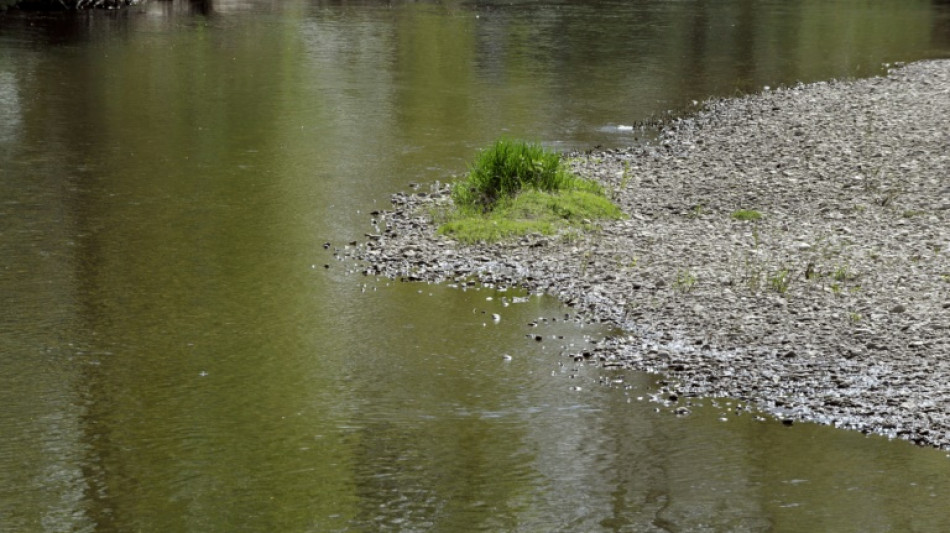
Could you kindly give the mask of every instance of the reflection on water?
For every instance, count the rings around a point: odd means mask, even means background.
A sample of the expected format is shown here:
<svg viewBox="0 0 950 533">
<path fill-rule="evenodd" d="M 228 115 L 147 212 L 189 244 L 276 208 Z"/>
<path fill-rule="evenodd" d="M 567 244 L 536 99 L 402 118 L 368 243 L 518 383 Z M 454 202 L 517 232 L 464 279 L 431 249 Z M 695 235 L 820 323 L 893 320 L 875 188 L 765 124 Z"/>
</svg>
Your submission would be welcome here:
<svg viewBox="0 0 950 533">
<path fill-rule="evenodd" d="M 463 172 L 475 149 L 501 134 L 527 136 L 564 149 L 636 143 L 636 131 L 617 127 L 688 109 L 696 100 L 803 80 L 871 74 L 884 62 L 948 55 L 950 10 L 943 2 L 778 1 L 672 2 L 204 2 L 156 2 L 118 12 L 71 15 L 5 15 L 0 21 L 0 415 L 0 531 L 195 531 L 474 530 L 577 531 L 946 530 L 950 464 L 943 453 L 808 425 L 787 428 L 707 402 L 682 419 L 648 402 L 654 378 L 578 366 L 566 355 L 606 331 L 564 319 L 569 310 L 544 297 L 507 305 L 514 293 L 387 282 L 348 274 L 321 245 L 344 246 L 367 230 L 368 212 L 386 204 L 389 193 Z"/>
</svg>

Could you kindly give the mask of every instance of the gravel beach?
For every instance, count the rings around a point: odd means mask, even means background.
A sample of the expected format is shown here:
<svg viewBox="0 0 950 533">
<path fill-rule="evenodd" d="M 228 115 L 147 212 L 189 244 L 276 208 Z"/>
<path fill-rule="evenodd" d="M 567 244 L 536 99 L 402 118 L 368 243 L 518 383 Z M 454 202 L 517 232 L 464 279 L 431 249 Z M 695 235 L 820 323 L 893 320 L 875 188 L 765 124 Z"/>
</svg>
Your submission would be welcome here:
<svg viewBox="0 0 950 533">
<path fill-rule="evenodd" d="M 436 234 L 427 214 L 434 204 L 450 201 L 446 186 L 393 196 L 393 210 L 374 214 L 375 229 L 366 242 L 336 252 L 340 259 L 360 259 L 367 274 L 424 281 L 471 281 L 548 292 L 568 304 L 583 319 L 615 324 L 624 333 L 601 341 L 587 358 L 591 363 L 665 373 L 670 396 L 733 396 L 789 422 L 808 420 L 950 449 L 950 60 L 915 63 L 890 70 L 886 77 L 779 88 L 746 97 L 705 102 L 692 115 L 665 125 L 656 141 L 640 147 L 570 155 L 576 172 L 603 183 L 629 217 L 602 223 L 600 231 L 557 237 L 528 236 L 510 244 L 464 246 Z M 739 209 L 761 213 L 759 220 L 738 220 Z"/>
</svg>

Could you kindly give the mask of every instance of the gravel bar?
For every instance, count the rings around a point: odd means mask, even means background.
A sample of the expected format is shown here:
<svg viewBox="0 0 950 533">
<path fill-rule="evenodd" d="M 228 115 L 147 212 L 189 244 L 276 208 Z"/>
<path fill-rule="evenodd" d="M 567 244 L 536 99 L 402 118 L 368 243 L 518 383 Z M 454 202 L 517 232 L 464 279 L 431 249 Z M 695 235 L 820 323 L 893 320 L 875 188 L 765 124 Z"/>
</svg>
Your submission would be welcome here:
<svg viewBox="0 0 950 533">
<path fill-rule="evenodd" d="M 894 67 L 884 77 L 779 88 L 740 98 L 707 100 L 690 116 L 665 124 L 655 142 L 632 148 L 571 154 L 568 159 L 579 174 L 602 182 L 628 215 L 624 220 L 601 223 L 599 231 L 555 237 L 529 236 L 511 243 L 465 246 L 437 235 L 428 214 L 437 205 L 450 201 L 447 186 L 393 195 L 393 210 L 373 213 L 374 232 L 363 242 L 336 252 L 337 258 L 361 260 L 365 274 L 418 281 L 480 283 L 554 294 L 585 320 L 616 324 L 619 334 L 599 342 L 584 358 L 595 364 L 664 373 L 670 397 L 734 397 L 788 422 L 812 421 L 950 449 L 950 112 L 950 60 L 936 60 Z M 738 210 L 758 211 L 759 220 L 737 220 Z"/>
</svg>

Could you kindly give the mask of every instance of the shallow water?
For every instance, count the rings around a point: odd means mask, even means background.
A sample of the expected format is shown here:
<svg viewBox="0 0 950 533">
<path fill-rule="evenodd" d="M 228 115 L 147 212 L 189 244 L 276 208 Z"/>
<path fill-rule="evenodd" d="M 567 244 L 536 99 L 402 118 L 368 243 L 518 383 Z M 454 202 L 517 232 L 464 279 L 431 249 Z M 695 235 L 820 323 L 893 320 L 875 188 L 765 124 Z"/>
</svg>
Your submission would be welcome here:
<svg viewBox="0 0 950 533">
<path fill-rule="evenodd" d="M 552 299 L 507 292 L 390 282 L 352 274 L 321 245 L 343 246 L 370 229 L 368 212 L 386 206 L 389 193 L 459 174 L 477 149 L 501 134 L 530 137 L 562 150 L 637 143 L 637 129 L 620 128 L 691 108 L 693 101 L 801 81 L 874 74 L 883 62 L 950 56 L 950 8 L 943 2 L 757 1 L 721 2 L 155 2 L 123 12 L 0 17 L 0 406 L 0 531 L 320 531 L 351 530 L 688 531 L 947 530 L 950 465 L 945 453 L 811 425 L 782 426 L 707 400 L 685 418 L 650 400 L 657 377 L 578 366 L 567 356 L 608 331 L 595 324 L 580 324 Z"/>
</svg>

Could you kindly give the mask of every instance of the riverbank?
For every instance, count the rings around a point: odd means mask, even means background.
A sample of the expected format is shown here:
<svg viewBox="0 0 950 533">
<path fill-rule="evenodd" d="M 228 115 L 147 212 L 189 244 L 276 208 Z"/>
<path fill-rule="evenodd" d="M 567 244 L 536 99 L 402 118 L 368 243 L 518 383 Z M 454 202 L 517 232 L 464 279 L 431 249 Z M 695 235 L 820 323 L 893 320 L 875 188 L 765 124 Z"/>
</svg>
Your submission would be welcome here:
<svg viewBox="0 0 950 533">
<path fill-rule="evenodd" d="M 437 235 L 428 215 L 435 204 L 449 201 L 446 187 L 394 197 L 394 210 L 373 215 L 379 229 L 365 243 L 338 253 L 367 262 L 367 274 L 427 281 L 470 280 L 551 293 L 574 308 L 580 317 L 617 324 L 626 333 L 600 343 L 589 359 L 600 364 L 666 373 L 675 396 L 732 396 L 788 420 L 809 420 L 950 449 L 950 61 L 929 61 L 894 69 L 885 77 L 847 82 L 820 83 L 773 90 L 742 98 L 707 102 L 695 115 L 670 123 L 650 146 L 574 155 L 571 160 L 577 173 L 605 184 L 629 218 L 601 224 L 602 231 L 558 239 L 530 235 L 514 243 L 464 246 Z M 739 209 L 759 212 L 759 220 L 737 220 Z"/>
</svg>

